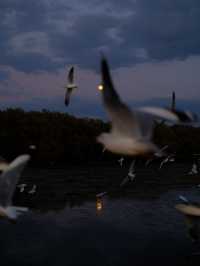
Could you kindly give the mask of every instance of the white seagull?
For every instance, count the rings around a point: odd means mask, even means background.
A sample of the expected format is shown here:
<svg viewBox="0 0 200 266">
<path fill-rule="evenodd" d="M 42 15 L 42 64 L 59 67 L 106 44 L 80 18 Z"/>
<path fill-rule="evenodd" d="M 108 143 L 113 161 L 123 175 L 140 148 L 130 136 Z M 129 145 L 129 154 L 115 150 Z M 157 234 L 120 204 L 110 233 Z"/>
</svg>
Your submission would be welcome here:
<svg viewBox="0 0 200 266">
<path fill-rule="evenodd" d="M 77 86 L 74 82 L 74 67 L 72 66 L 69 71 L 68 74 L 68 82 L 67 86 L 65 86 L 66 91 L 65 96 L 65 105 L 68 106 L 70 102 L 70 99 L 72 91 L 77 88 Z"/>
<path fill-rule="evenodd" d="M 121 100 L 119 96 L 115 90 L 110 74 L 108 65 L 106 59 L 102 58 L 101 64 L 102 84 L 103 88 L 101 91 L 104 105 L 112 123 L 112 130 L 108 133 L 103 133 L 97 137 L 97 141 L 102 144 L 108 150 L 115 153 L 123 155 L 144 155 L 153 154 L 159 152 L 159 148 L 151 141 L 153 132 L 154 122 L 152 115 L 148 114 L 148 108 L 142 108 L 132 111 Z M 164 115 L 169 118 L 169 117 L 175 121 L 178 121 L 178 118 L 169 111 L 157 107 L 157 116 Z M 151 108 L 155 113 L 155 108 Z"/>
<path fill-rule="evenodd" d="M 146 167 L 153 161 L 157 158 L 160 158 L 160 153 L 155 153 L 152 158 L 148 159 L 145 164 L 145 168 Z M 162 152 L 168 148 L 168 145 L 166 145 L 159 150 Z"/>
<path fill-rule="evenodd" d="M 166 107 L 163 109 L 169 110 L 178 117 L 180 123 L 178 124 L 185 125 L 195 125 L 198 121 L 199 120 L 197 115 L 188 110 L 181 110 L 176 108 L 176 96 L 174 90 L 172 93 L 172 100 L 171 105 L 170 107 Z M 153 110 L 149 110 L 149 112 L 153 114 L 154 112 Z"/>
<path fill-rule="evenodd" d="M 32 188 L 28 193 L 30 194 L 34 194 L 36 191 L 37 186 L 34 184 Z"/>
<path fill-rule="evenodd" d="M 193 163 L 192 168 L 188 173 L 188 175 L 193 175 L 198 174 L 198 168 L 196 163 Z"/>
<path fill-rule="evenodd" d="M 122 156 L 118 161 L 121 167 L 123 166 L 124 158 Z"/>
<path fill-rule="evenodd" d="M 30 159 L 30 155 L 20 155 L 22 156 L 18 156 L 15 160 L 10 163 L 0 176 L 0 216 L 9 218 L 9 219 L 14 220 L 23 212 L 25 212 L 29 209 L 25 207 L 20 207 L 12 206 L 12 199 L 17 183 L 24 168 L 27 164 Z"/>
<path fill-rule="evenodd" d="M 27 184 L 19 184 L 17 187 L 19 188 L 21 193 L 25 191 L 25 186 L 26 188 Z"/>
<path fill-rule="evenodd" d="M 135 164 L 136 160 L 133 160 L 130 166 L 128 174 L 122 181 L 120 184 L 120 187 L 124 186 L 129 180 L 132 181 L 134 180 L 136 176 L 135 169 Z"/>
<path fill-rule="evenodd" d="M 173 154 L 172 154 L 168 156 L 163 160 L 161 161 L 159 169 L 160 169 L 164 166 L 163 165 L 169 162 L 174 162 L 175 161 L 174 156 Z"/>
</svg>

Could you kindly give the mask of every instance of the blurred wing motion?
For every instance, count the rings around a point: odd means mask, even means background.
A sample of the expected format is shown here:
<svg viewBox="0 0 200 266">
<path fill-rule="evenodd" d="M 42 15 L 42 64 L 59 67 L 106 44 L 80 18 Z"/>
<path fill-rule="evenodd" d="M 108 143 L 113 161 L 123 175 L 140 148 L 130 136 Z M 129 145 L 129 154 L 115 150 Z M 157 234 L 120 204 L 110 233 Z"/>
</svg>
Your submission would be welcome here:
<svg viewBox="0 0 200 266">
<path fill-rule="evenodd" d="M 197 242 L 199 239 L 199 232 L 200 214 L 200 204 L 194 203 L 190 203 L 186 198 L 181 196 L 183 198 L 181 198 L 185 203 L 175 205 L 175 208 L 183 214 L 185 215 L 185 218 L 186 224 L 188 228 L 189 235 L 193 241 Z"/>
<path fill-rule="evenodd" d="M 172 122 L 177 123 L 181 120 L 180 119 L 177 114 L 173 112 L 170 110 L 164 108 L 156 107 L 141 107 L 136 110 L 146 113 L 150 115 L 155 119 L 167 120 Z"/>
<path fill-rule="evenodd" d="M 200 219 L 200 205 L 198 206 L 188 203 L 189 204 L 185 204 L 181 203 L 183 204 L 178 204 L 174 207 L 182 213 L 186 215 L 195 216 L 199 217 Z"/>
<path fill-rule="evenodd" d="M 10 164 L 2 157 L 0 157 L 0 172 L 5 170 L 8 166 Z"/>
<path fill-rule="evenodd" d="M 102 87 L 103 88 L 101 91 L 104 105 L 110 119 L 112 123 L 112 128 L 110 133 L 105 133 L 100 135 L 96 140 L 101 143 L 109 150 L 116 153 L 132 155 L 143 154 L 155 152 L 160 151 L 155 144 L 151 142 L 154 125 L 153 115 L 148 112 L 141 109 L 136 109 L 133 111 L 130 110 L 127 105 L 123 103 L 114 88 L 109 69 L 106 59 L 103 57 L 101 61 Z M 162 113 L 169 118 L 177 121 L 179 119 L 169 111 L 163 110 Z M 154 110 L 157 116 L 161 117 L 161 108 L 157 108 L 160 112 Z"/>
<path fill-rule="evenodd" d="M 65 86 L 66 91 L 65 96 L 65 105 L 68 106 L 70 102 L 70 99 L 72 91 L 78 87 L 74 84 L 74 67 L 72 66 L 69 71 L 68 74 L 68 83 L 66 87 Z"/>
<path fill-rule="evenodd" d="M 103 58 L 101 64 L 102 79 L 103 89 L 102 91 L 103 99 L 104 104 L 109 117 L 112 122 L 112 131 L 117 134 L 123 134 L 127 136 L 140 136 L 140 130 L 137 123 L 137 119 L 135 114 L 131 112 L 131 111 L 121 100 L 119 96 L 115 90 L 114 87 L 110 74 L 109 68 L 107 62 L 105 58 Z"/>
<path fill-rule="evenodd" d="M 0 206 L 6 207 L 12 204 L 12 197 L 16 187 L 17 183 L 24 168 L 30 159 L 30 156 L 28 155 L 22 155 L 18 157 L 13 161 L 9 165 L 6 169 L 0 176 Z"/>
</svg>

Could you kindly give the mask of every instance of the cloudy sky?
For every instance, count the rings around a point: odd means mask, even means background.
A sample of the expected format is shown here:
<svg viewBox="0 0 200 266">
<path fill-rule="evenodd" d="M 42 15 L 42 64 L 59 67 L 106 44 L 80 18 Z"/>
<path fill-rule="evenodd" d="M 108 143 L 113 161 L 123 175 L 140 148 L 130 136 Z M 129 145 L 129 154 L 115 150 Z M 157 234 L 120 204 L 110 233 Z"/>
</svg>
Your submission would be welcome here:
<svg viewBox="0 0 200 266">
<path fill-rule="evenodd" d="M 200 0 L 128 0 L 124 1 L 112 0 L 0 0 L 0 9 L 0 107 L 22 107 L 26 109 L 32 109 L 39 110 L 43 108 L 71 113 L 76 115 L 101 116 L 103 111 L 100 95 L 96 88 L 100 80 L 99 72 L 100 50 L 105 53 L 111 66 L 115 85 L 123 99 L 128 102 L 131 106 L 143 104 L 168 104 L 172 90 L 176 91 L 178 103 L 181 107 L 188 107 L 200 113 L 200 12 Z M 74 94 L 69 108 L 64 107 L 64 88 L 66 81 L 66 73 L 71 65 L 75 65 L 76 77 L 79 88 Z"/>
</svg>

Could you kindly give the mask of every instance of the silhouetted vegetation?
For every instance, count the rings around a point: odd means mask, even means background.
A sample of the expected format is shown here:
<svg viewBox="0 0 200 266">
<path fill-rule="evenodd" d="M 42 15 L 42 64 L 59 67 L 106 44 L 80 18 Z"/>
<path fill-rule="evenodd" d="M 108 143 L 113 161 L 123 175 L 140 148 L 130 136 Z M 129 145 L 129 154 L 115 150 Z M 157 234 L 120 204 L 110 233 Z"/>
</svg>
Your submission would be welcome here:
<svg viewBox="0 0 200 266">
<path fill-rule="evenodd" d="M 56 112 L 52 112 L 45 110 L 38 112 L 34 111 L 26 112 L 21 109 L 8 109 L 4 111 L 0 111 L 0 119 L 1 123 L 0 136 L 0 155 L 9 160 L 22 153 L 32 153 L 33 162 L 38 163 L 62 163 L 69 162 L 73 163 L 92 162 L 101 160 L 106 161 L 116 159 L 116 156 L 108 152 L 102 153 L 102 146 L 96 143 L 96 138 L 101 132 L 109 130 L 109 124 L 97 119 L 81 118 L 77 118 L 70 115 Z M 155 133 L 155 142 L 162 146 L 169 145 L 169 151 L 172 152 L 176 151 L 178 155 L 183 157 L 195 153 L 200 153 L 200 129 L 183 126 L 177 126 L 169 127 L 164 124 L 158 124 Z M 30 145 L 34 145 L 38 148 L 34 150 L 29 149 Z"/>
</svg>

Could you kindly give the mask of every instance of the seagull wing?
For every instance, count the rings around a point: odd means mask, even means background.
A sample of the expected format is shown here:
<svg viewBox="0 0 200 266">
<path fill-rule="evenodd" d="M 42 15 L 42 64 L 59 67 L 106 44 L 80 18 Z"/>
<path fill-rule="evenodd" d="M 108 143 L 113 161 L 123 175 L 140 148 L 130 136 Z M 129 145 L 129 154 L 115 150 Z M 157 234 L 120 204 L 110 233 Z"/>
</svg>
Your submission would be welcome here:
<svg viewBox="0 0 200 266">
<path fill-rule="evenodd" d="M 64 88 L 66 88 L 65 97 L 65 105 L 68 106 L 70 102 L 70 100 L 71 94 L 74 88 L 78 88 L 77 87 L 74 83 L 74 67 L 72 66 L 69 71 L 68 74 L 68 83 L 66 87 Z"/>
<path fill-rule="evenodd" d="M 167 108 L 155 107 L 141 107 L 136 110 L 146 113 L 150 115 L 155 119 L 162 119 L 170 121 L 176 123 L 180 121 L 178 115 L 170 110 L 166 109 Z"/>
<path fill-rule="evenodd" d="M 133 160 L 129 168 L 129 173 L 133 173 L 134 171 L 136 160 Z"/>
<path fill-rule="evenodd" d="M 154 118 L 160 118 L 165 119 L 176 122 L 179 121 L 178 117 L 170 111 L 166 109 L 157 107 L 145 107 L 136 109 L 132 111 L 127 105 L 122 102 L 114 87 L 109 68 L 108 64 L 105 58 L 103 56 L 101 63 L 102 82 L 103 88 L 102 93 L 103 97 L 103 101 L 108 114 L 112 122 L 112 132 L 118 134 L 122 134 L 131 137 L 136 137 L 140 138 L 141 136 L 150 139 L 152 135 L 154 124 Z"/>
<path fill-rule="evenodd" d="M 200 205 L 195 204 L 191 203 L 192 204 L 185 203 L 187 204 L 183 203 L 181 204 L 174 205 L 176 206 L 174 207 L 182 213 L 186 215 L 194 216 L 199 217 L 200 217 Z"/>
<path fill-rule="evenodd" d="M 16 187 L 17 183 L 24 168 L 30 159 L 30 156 L 28 155 L 21 155 L 14 160 L 1 175 L 0 178 L 0 205 L 4 206 L 5 207 L 11 204 L 12 200 L 12 197 Z"/>
<path fill-rule="evenodd" d="M 120 184 L 120 187 L 124 186 L 129 180 L 129 176 L 127 175 L 122 181 Z"/>
<path fill-rule="evenodd" d="M 68 82 L 69 84 L 73 84 L 74 82 L 74 67 L 73 66 L 69 69 L 68 76 Z"/>
<path fill-rule="evenodd" d="M 121 100 L 114 87 L 107 62 L 105 58 L 102 58 L 101 64 L 102 82 L 103 88 L 102 93 L 103 97 L 103 101 L 108 114 L 112 122 L 112 132 L 119 135 L 124 135 L 133 137 L 140 136 L 140 130 L 138 124 L 137 117 Z"/>
</svg>

